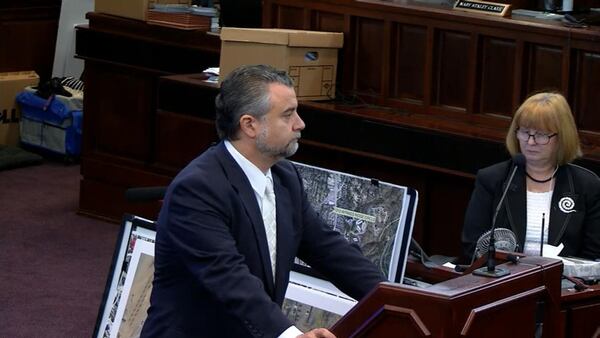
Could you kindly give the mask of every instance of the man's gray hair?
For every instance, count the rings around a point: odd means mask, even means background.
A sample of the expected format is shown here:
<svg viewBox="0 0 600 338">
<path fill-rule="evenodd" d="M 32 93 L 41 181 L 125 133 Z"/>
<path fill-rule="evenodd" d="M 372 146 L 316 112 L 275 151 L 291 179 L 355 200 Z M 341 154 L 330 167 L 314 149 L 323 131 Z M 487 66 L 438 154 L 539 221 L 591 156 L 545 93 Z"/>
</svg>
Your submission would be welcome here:
<svg viewBox="0 0 600 338">
<path fill-rule="evenodd" d="M 259 119 L 263 117 L 270 109 L 270 97 L 268 85 L 274 83 L 278 83 L 289 87 L 293 87 L 293 82 L 286 72 L 278 70 L 271 66 L 267 65 L 246 65 L 235 69 L 222 81 L 220 92 L 215 99 L 216 119 L 216 127 L 219 138 L 233 140 L 237 139 L 237 135 L 239 128 L 239 120 L 242 115 L 247 114 Z"/>
</svg>

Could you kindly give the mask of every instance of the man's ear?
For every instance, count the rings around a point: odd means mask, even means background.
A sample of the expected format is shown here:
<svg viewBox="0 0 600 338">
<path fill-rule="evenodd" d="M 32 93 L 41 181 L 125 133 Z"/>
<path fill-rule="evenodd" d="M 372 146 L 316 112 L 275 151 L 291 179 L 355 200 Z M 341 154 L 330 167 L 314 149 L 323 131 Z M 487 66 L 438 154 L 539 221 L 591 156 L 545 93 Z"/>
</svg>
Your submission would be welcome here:
<svg viewBox="0 0 600 338">
<path fill-rule="evenodd" d="M 248 137 L 250 138 L 254 138 L 258 134 L 257 123 L 257 119 L 250 115 L 246 114 L 245 114 L 240 117 L 240 131 Z"/>
</svg>

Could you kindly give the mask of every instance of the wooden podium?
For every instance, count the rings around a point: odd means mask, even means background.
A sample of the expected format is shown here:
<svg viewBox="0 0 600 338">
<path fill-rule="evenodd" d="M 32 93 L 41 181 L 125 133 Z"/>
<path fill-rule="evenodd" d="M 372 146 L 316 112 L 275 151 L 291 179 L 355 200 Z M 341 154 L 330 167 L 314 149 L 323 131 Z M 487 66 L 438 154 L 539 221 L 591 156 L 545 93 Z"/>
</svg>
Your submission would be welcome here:
<svg viewBox="0 0 600 338">
<path fill-rule="evenodd" d="M 332 331 L 338 338 L 349 337 L 363 338 L 400 337 L 406 338 L 421 337 L 475 337 L 480 338 L 503 337 L 534 337 L 539 326 L 535 323 L 542 323 L 542 337 L 562 337 L 560 314 L 562 263 L 558 260 L 541 257 L 523 257 L 518 264 L 504 263 L 498 266 L 510 270 L 510 275 L 499 278 L 491 278 L 476 276 L 470 273 L 443 281 L 426 288 L 420 288 L 399 284 L 383 283 L 358 304 L 332 327 Z"/>
</svg>

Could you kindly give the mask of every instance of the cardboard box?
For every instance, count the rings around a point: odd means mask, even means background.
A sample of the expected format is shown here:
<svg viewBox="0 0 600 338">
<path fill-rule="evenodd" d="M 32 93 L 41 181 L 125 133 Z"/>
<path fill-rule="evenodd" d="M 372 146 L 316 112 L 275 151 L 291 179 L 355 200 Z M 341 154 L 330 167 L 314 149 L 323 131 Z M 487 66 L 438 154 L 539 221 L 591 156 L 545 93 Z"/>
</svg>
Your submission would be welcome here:
<svg viewBox="0 0 600 338">
<path fill-rule="evenodd" d="M 145 21 L 147 20 L 147 16 L 148 8 L 153 6 L 155 4 L 185 4 L 190 5 L 192 0 L 95 0 L 95 6 L 94 11 L 118 16 L 140 20 Z"/>
<path fill-rule="evenodd" d="M 18 93 L 24 90 L 25 86 L 33 85 L 37 86 L 39 81 L 38 75 L 33 71 L 25 71 L 21 72 L 10 72 L 0 73 L 0 144 L 7 145 L 19 145 L 19 134 L 20 110 L 15 98 Z"/>
<path fill-rule="evenodd" d="M 279 29 L 256 29 L 223 27 L 220 35 L 222 42 L 220 60 L 220 79 L 222 79 L 234 69 L 242 65 L 257 64 L 268 64 L 276 68 L 287 71 L 294 81 L 296 94 L 299 100 L 327 100 L 335 97 L 335 87 L 338 51 L 343 45 L 343 33 Z"/>
</svg>

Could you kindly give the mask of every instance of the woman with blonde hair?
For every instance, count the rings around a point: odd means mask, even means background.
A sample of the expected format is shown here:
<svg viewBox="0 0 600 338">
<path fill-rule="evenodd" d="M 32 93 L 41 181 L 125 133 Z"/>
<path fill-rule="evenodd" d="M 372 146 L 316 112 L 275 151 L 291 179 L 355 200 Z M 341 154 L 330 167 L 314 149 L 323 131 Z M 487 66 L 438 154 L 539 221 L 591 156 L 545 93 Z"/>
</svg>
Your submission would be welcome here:
<svg viewBox="0 0 600 338">
<path fill-rule="evenodd" d="M 506 137 L 506 146 L 512 156 L 522 153 L 526 160 L 525 165 L 517 169 L 496 219 L 496 227 L 511 229 L 515 234 L 518 246 L 517 251 L 530 255 L 540 255 L 543 243 L 557 246 L 564 244 L 560 256 L 572 256 L 594 259 L 600 258 L 600 180 L 596 174 L 571 162 L 582 155 L 575 121 L 570 108 L 564 97 L 560 93 L 544 92 L 533 95 L 525 100 L 515 113 Z M 491 228 L 494 214 L 515 164 L 513 159 L 478 170 L 474 189 L 466 213 L 462 236 L 463 248 L 466 257 L 473 257 L 478 238 Z"/>
</svg>

